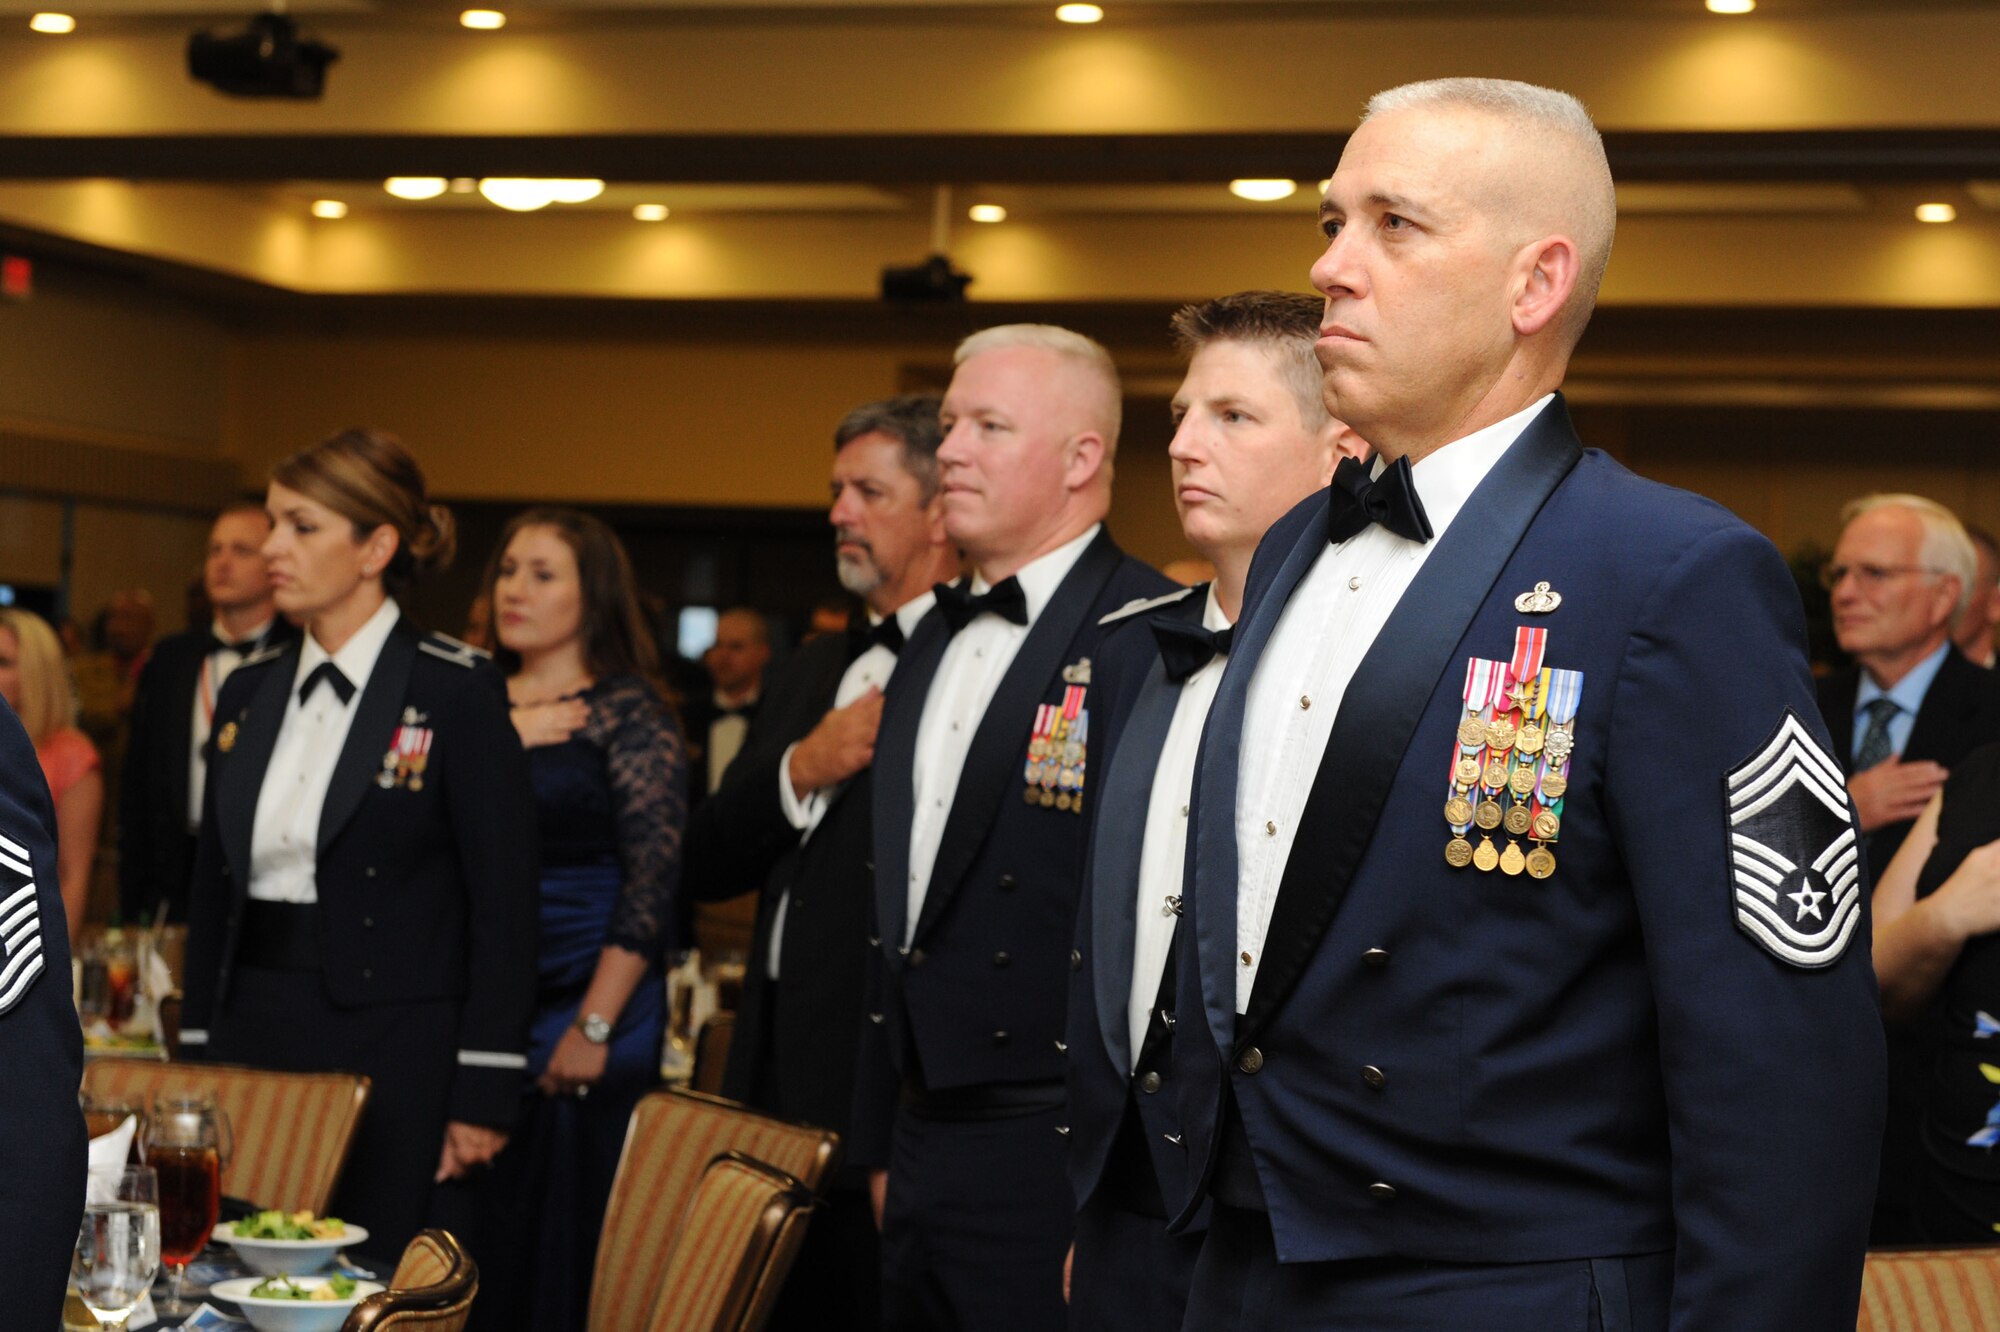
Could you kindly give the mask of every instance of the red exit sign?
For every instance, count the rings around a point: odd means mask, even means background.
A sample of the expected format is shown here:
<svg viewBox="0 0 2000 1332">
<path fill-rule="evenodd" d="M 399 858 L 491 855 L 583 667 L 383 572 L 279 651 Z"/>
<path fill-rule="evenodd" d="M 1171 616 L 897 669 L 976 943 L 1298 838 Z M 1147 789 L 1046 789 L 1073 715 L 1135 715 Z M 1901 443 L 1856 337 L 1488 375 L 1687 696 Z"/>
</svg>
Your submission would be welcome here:
<svg viewBox="0 0 2000 1332">
<path fill-rule="evenodd" d="M 33 263 L 28 257 L 7 255 L 0 257 L 0 295 L 10 300 L 25 301 L 33 295 Z"/>
</svg>

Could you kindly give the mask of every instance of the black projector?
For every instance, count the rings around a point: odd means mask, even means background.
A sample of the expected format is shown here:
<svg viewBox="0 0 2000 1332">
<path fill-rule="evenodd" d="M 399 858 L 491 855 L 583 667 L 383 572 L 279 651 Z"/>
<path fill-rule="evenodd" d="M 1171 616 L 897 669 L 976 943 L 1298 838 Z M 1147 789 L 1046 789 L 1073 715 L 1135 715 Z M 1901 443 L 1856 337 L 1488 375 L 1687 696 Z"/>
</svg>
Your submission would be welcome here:
<svg viewBox="0 0 2000 1332">
<path fill-rule="evenodd" d="M 339 58 L 339 52 L 326 44 L 299 37 L 295 23 L 283 14 L 269 13 L 256 16 L 246 31 L 221 37 L 205 30 L 189 37 L 187 66 L 192 77 L 228 95 L 251 98 L 317 99 L 323 92 L 327 67 Z"/>
</svg>

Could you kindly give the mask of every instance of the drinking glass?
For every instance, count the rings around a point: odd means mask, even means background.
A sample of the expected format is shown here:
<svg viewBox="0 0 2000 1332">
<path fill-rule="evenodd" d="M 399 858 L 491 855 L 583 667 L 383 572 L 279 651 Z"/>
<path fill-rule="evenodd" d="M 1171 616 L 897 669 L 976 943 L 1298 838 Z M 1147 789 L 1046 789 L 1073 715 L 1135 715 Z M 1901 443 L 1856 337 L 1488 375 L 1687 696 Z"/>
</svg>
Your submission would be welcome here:
<svg viewBox="0 0 2000 1332">
<path fill-rule="evenodd" d="M 146 1159 L 159 1178 L 161 1256 L 170 1277 L 170 1295 L 157 1306 L 162 1315 L 175 1316 L 191 1312 L 181 1295 L 187 1266 L 206 1246 L 219 1215 L 221 1169 L 232 1147 L 228 1119 L 211 1096 L 182 1091 L 157 1097 L 146 1144 Z"/>
<path fill-rule="evenodd" d="M 134 1307 L 151 1286 L 160 1262 L 158 1183 L 154 1169 L 146 1166 L 127 1166 L 116 1172 L 92 1172 L 90 1192 L 72 1261 L 72 1281 L 85 1306 L 106 1332 L 123 1330 Z"/>
<path fill-rule="evenodd" d="M 89 1136 L 95 1139 L 117 1130 L 128 1117 L 135 1117 L 137 1121 L 129 1156 L 129 1164 L 145 1164 L 144 1147 L 146 1132 L 146 1118 L 142 1106 L 114 1096 L 94 1095 L 88 1092 L 80 1092 L 79 1097 Z"/>
</svg>

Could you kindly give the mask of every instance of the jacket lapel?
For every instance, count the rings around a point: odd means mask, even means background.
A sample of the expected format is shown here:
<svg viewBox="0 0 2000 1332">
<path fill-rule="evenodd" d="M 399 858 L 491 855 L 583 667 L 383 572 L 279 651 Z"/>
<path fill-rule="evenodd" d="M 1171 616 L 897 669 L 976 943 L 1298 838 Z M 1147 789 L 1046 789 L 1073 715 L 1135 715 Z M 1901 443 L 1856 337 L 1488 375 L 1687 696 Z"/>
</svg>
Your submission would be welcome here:
<svg viewBox="0 0 2000 1332">
<path fill-rule="evenodd" d="M 362 799 L 382 769 L 382 762 L 401 714 L 417 645 L 417 635 L 406 619 L 389 634 L 360 698 L 322 806 L 317 845 L 322 857 L 357 810 Z"/>
<path fill-rule="evenodd" d="M 1961 655 L 1956 648 L 1949 647 L 1914 717 L 1910 734 L 1901 754 L 1905 759 L 1919 760 L 1943 753 L 1952 753 L 1962 746 L 1967 723 L 1976 708 L 1976 693 L 1983 680 L 1983 671 Z M 1852 699 L 1848 711 L 1851 738 Z"/>
<path fill-rule="evenodd" d="M 890 679 L 871 769 L 876 776 L 872 789 L 877 931 L 885 954 L 894 956 L 907 935 L 909 841 L 914 812 L 913 772 L 916 740 L 924 706 L 949 636 L 942 615 L 934 609 L 923 616 L 906 644 Z"/>
<path fill-rule="evenodd" d="M 1106 1048 L 1121 1075 L 1132 1068 L 1128 1013 L 1136 932 L 1135 909 L 1135 895 L 1157 764 L 1179 703 L 1181 688 L 1167 679 L 1163 663 L 1155 657 L 1120 730 L 1112 762 L 1097 796 L 1091 866 L 1092 942 L 1091 957 L 1099 1022 Z"/>
<path fill-rule="evenodd" d="M 215 775 L 215 815 L 222 844 L 238 894 L 247 891 L 251 875 L 251 849 L 258 799 L 296 676 L 300 649 L 296 641 L 266 672 L 237 725 L 238 736 L 231 753 Z M 217 714 L 215 728 L 218 733 L 233 720 Z"/>
<path fill-rule="evenodd" d="M 1459 644 L 1540 508 L 1581 457 L 1581 449 L 1560 398 L 1536 418 L 1475 490 L 1392 613 L 1345 691 L 1286 866 L 1266 937 L 1264 954 L 1242 1024 L 1241 1039 L 1249 1040 L 1290 993 L 1344 899 L 1415 730 Z"/>
<path fill-rule="evenodd" d="M 921 937 L 938 920 L 961 885 L 961 881 L 990 832 L 1001 801 L 1011 784 L 1021 779 L 1022 764 L 1015 760 L 1025 754 L 1035 706 L 1042 700 L 1070 644 L 1122 556 L 1105 529 L 1100 529 L 1034 622 L 986 709 L 961 771 L 914 937 Z"/>
<path fill-rule="evenodd" d="M 1327 492 L 1322 490 L 1299 505 L 1268 533 L 1253 562 L 1225 671 L 1203 731 L 1191 804 L 1184 914 L 1178 938 L 1185 941 L 1191 917 L 1205 1015 L 1219 1047 L 1227 1050 L 1235 1041 L 1238 859 L 1234 834 L 1240 739 L 1250 678 L 1288 598 L 1328 544 Z"/>
</svg>

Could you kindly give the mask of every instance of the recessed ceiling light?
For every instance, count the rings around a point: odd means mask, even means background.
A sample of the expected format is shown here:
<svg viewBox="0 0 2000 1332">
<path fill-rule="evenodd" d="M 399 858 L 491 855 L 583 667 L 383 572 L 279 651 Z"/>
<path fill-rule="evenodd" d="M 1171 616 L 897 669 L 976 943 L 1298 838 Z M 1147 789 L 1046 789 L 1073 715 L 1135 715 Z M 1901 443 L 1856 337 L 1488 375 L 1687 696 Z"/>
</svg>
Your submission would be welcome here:
<svg viewBox="0 0 2000 1332">
<path fill-rule="evenodd" d="M 972 205 L 968 211 L 968 217 L 972 222 L 993 224 L 1005 221 L 1008 215 L 1006 208 L 997 204 L 983 203 Z"/>
<path fill-rule="evenodd" d="M 1089 3 L 1066 3 L 1058 6 L 1054 14 L 1059 21 L 1075 24 L 1089 24 L 1101 21 L 1105 13 L 1100 5 Z"/>
<path fill-rule="evenodd" d="M 1228 188 L 1233 195 L 1246 200 L 1260 202 L 1271 202 L 1288 198 L 1297 191 L 1297 182 L 1287 179 L 1238 179 L 1230 181 Z"/>
<path fill-rule="evenodd" d="M 460 14 L 461 26 L 470 29 L 488 31 L 502 29 L 506 23 L 506 16 L 501 11 L 489 9 L 467 9 Z"/>
<path fill-rule="evenodd" d="M 1720 15 L 1740 15 L 1752 12 L 1756 6 L 1756 0 L 1705 0 L 1707 11 Z"/>
<path fill-rule="evenodd" d="M 1927 223 L 1948 223 L 1954 221 L 1957 215 L 1954 205 L 1947 202 L 1927 202 L 1918 205 L 1915 210 L 1917 220 Z"/>
<path fill-rule="evenodd" d="M 391 177 L 384 182 L 384 190 L 394 197 L 414 201 L 433 199 L 445 193 L 449 187 L 449 181 L 440 177 Z"/>
<path fill-rule="evenodd" d="M 450 183 L 450 192 L 456 194 L 470 194 L 476 192 L 478 185 L 476 178 L 453 178 Z"/>
<path fill-rule="evenodd" d="M 310 211 L 314 217 L 327 220 L 337 220 L 345 217 L 348 212 L 348 205 L 342 201 L 327 199 L 313 201 Z"/>
<path fill-rule="evenodd" d="M 632 215 L 637 220 L 643 222 L 658 222 L 666 220 L 670 215 L 670 208 L 664 204 L 652 203 L 644 203 L 634 207 Z"/>
<path fill-rule="evenodd" d="M 572 204 L 587 202 L 603 193 L 606 184 L 600 179 L 487 178 L 479 182 L 479 192 L 491 202 L 504 209 L 521 212 L 536 211 L 555 203 Z"/>
<path fill-rule="evenodd" d="M 76 19 L 69 14 L 56 12 L 38 12 L 31 17 L 30 26 L 33 31 L 44 34 L 59 35 L 72 33 L 76 27 Z"/>
</svg>

